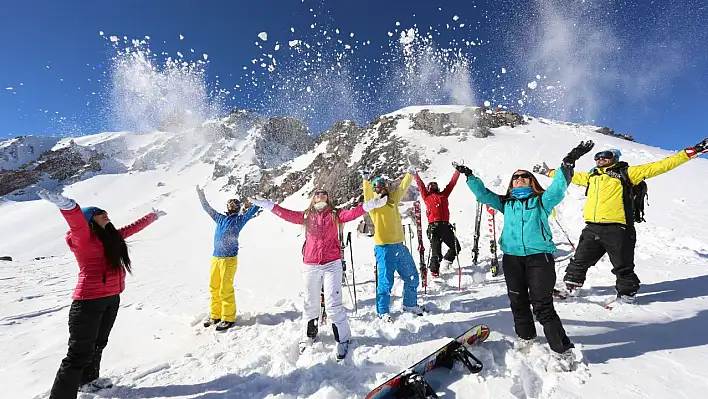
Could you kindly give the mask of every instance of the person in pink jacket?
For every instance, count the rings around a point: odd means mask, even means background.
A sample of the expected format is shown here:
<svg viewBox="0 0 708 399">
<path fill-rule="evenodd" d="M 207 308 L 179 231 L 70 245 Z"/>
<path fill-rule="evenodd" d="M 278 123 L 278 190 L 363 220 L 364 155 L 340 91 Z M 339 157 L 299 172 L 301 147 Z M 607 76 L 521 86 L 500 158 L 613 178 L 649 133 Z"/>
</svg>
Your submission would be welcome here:
<svg viewBox="0 0 708 399">
<path fill-rule="evenodd" d="M 268 200 L 250 199 L 253 204 L 270 211 L 277 216 L 289 222 L 304 225 L 306 237 L 302 252 L 303 256 L 302 276 L 305 288 L 303 318 L 306 322 L 305 335 L 301 344 L 301 351 L 313 343 L 318 333 L 318 320 L 320 304 L 320 290 L 324 280 L 325 303 L 332 322 L 333 333 L 337 343 L 337 360 L 345 358 L 349 348 L 351 333 L 347 316 L 342 304 L 342 271 L 341 246 L 338 233 L 338 225 L 357 219 L 367 212 L 386 204 L 386 199 L 379 196 L 349 210 L 337 210 L 330 200 L 327 191 L 318 189 L 314 194 L 307 209 L 303 211 L 294 211 L 286 209 Z"/>
<path fill-rule="evenodd" d="M 124 291 L 126 273 L 131 273 L 131 263 L 125 239 L 139 232 L 166 213 L 155 210 L 130 225 L 117 229 L 113 226 L 106 211 L 96 207 L 80 208 L 73 199 L 43 190 L 39 190 L 39 197 L 56 205 L 69 225 L 65 240 L 77 260 L 79 271 L 77 284 L 72 296 L 73 301 L 69 313 L 69 346 L 67 355 L 63 360 L 57 373 L 50 394 L 50 399 L 61 399 L 76 398 L 79 389 L 90 391 L 110 387 L 112 384 L 109 379 L 99 377 L 101 357 L 117 315 L 120 302 L 120 294 Z"/>
</svg>

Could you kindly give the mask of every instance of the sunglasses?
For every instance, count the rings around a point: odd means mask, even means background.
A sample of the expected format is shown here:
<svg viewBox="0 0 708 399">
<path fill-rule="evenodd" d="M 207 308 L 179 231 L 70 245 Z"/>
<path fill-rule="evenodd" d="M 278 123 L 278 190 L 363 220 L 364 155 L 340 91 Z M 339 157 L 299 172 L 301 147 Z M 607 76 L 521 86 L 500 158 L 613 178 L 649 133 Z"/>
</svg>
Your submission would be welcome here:
<svg viewBox="0 0 708 399">
<path fill-rule="evenodd" d="M 530 177 L 532 176 L 528 173 L 521 173 L 523 174 L 518 174 L 512 175 L 512 176 L 511 180 L 513 181 L 521 178 L 528 179 L 532 178 Z"/>
<path fill-rule="evenodd" d="M 603 151 L 596 154 L 595 153 L 594 160 L 597 161 L 600 159 L 608 159 L 610 160 L 615 158 L 615 153 L 611 151 Z"/>
<path fill-rule="evenodd" d="M 92 216 L 101 216 L 107 214 L 106 210 L 98 209 L 93 212 Z"/>
<path fill-rule="evenodd" d="M 317 190 L 314 192 L 314 196 L 328 195 L 328 192 L 325 190 Z"/>
</svg>

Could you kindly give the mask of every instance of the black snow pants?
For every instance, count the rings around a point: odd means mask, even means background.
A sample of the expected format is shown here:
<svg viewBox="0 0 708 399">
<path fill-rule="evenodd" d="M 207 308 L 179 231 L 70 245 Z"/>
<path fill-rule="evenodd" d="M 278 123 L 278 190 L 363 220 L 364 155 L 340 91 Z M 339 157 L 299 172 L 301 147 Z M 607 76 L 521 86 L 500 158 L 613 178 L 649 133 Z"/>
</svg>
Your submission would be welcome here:
<svg viewBox="0 0 708 399">
<path fill-rule="evenodd" d="M 431 273 L 439 273 L 441 259 L 445 259 L 452 263 L 461 249 L 460 243 L 455 236 L 453 226 L 448 222 L 440 221 L 431 223 L 428 225 L 427 232 L 431 248 L 430 264 L 429 266 Z M 444 256 L 442 254 L 442 242 L 448 247 L 448 250 Z"/>
<path fill-rule="evenodd" d="M 94 380 L 99 377 L 100 364 L 103 350 L 107 344 L 109 335 L 116 318 L 120 302 L 119 294 L 108 297 L 86 300 L 74 300 L 71 306 L 69 314 L 69 347 L 67 355 L 63 360 L 57 373 L 51 390 L 50 399 L 73 399 L 77 397 L 79 387 Z"/>
<path fill-rule="evenodd" d="M 520 338 L 531 339 L 536 337 L 536 329 L 534 323 L 533 314 L 542 326 L 550 348 L 557 353 L 562 353 L 573 347 L 554 308 L 552 292 L 554 288 L 556 276 L 555 269 L 555 260 L 551 254 L 541 254 L 523 256 L 503 255 L 504 272 L 511 309 L 514 319 L 515 331 Z"/>
<path fill-rule="evenodd" d="M 581 234 L 576 252 L 566 269 L 564 281 L 578 285 L 584 285 L 588 269 L 597 263 L 606 252 L 613 267 L 612 272 L 616 277 L 616 290 L 619 295 L 634 295 L 639 290 L 640 281 L 634 271 L 634 252 L 636 241 L 636 231 L 633 225 L 613 224 L 600 224 L 588 223 Z"/>
</svg>

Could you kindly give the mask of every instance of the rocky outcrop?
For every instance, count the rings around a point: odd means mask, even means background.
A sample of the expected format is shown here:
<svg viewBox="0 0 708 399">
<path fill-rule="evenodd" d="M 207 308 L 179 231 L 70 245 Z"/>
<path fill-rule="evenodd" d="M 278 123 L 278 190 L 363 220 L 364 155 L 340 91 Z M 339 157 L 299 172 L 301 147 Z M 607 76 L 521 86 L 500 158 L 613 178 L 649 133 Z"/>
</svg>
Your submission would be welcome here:
<svg viewBox="0 0 708 399">
<path fill-rule="evenodd" d="M 462 130 L 473 130 L 474 137 L 484 138 L 492 134 L 489 129 L 504 126 L 513 127 L 527 123 L 522 116 L 513 112 L 505 111 L 492 111 L 481 107 L 466 108 L 461 112 L 443 113 L 431 112 L 425 109 L 412 116 L 412 128 L 418 130 L 424 130 L 434 136 L 447 136 L 460 134 Z"/>
<path fill-rule="evenodd" d="M 51 179 L 67 183 L 71 183 L 77 181 L 89 173 L 98 173 L 102 171 L 101 162 L 106 156 L 86 147 L 70 144 L 69 146 L 55 150 L 46 151 L 36 160 L 24 165 L 20 169 L 12 170 L 7 170 L 0 172 L 0 195 L 6 195 L 15 191 L 37 183 L 44 179 Z"/>
<path fill-rule="evenodd" d="M 635 140 L 632 135 L 624 134 L 619 134 L 614 131 L 614 130 L 607 127 L 602 127 L 594 131 L 601 134 L 619 138 L 630 141 L 635 141 Z"/>
</svg>

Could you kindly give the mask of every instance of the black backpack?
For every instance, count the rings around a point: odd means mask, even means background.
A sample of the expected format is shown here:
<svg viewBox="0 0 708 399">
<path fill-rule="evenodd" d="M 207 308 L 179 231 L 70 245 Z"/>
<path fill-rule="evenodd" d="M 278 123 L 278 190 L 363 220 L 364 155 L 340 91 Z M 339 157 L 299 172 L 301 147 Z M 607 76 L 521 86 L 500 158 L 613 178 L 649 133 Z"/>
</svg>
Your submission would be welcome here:
<svg viewBox="0 0 708 399">
<path fill-rule="evenodd" d="M 630 225 L 637 223 L 645 222 L 644 214 L 645 200 L 648 199 L 648 184 L 643 180 L 636 185 L 632 185 L 628 172 L 629 165 L 625 162 L 619 162 L 605 171 L 608 176 L 619 179 L 623 187 L 623 202 L 626 219 L 626 223 Z M 600 174 L 594 169 L 589 177 Z M 586 189 L 586 197 L 589 189 L 589 183 Z"/>
</svg>

